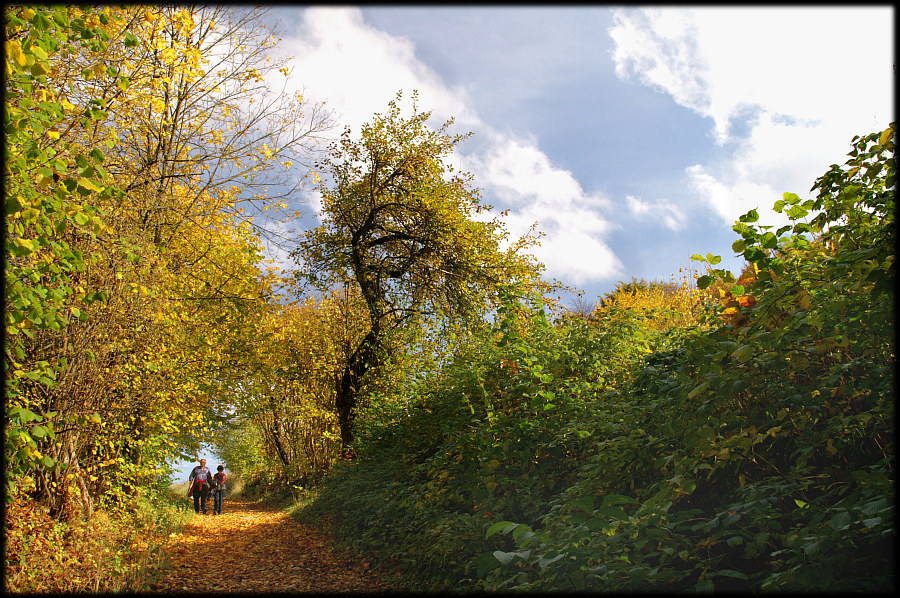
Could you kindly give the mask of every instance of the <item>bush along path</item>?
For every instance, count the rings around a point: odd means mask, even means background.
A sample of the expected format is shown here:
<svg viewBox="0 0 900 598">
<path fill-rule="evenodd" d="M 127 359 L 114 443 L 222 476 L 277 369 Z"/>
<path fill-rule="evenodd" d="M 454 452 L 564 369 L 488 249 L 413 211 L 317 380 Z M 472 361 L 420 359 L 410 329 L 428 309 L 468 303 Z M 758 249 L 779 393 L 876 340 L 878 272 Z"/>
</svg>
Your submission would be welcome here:
<svg viewBox="0 0 900 598">
<path fill-rule="evenodd" d="M 235 592 L 313 592 L 317 593 L 370 592 L 385 592 L 391 589 L 371 571 L 366 560 L 353 560 L 346 554 L 332 548 L 331 542 L 323 533 L 312 527 L 298 523 L 279 507 L 251 501 L 245 497 L 227 498 L 222 515 L 199 515 L 180 533 L 172 535 L 166 548 L 169 564 L 158 572 L 148 590 L 155 593 L 192 593 L 220 591 Z"/>
</svg>

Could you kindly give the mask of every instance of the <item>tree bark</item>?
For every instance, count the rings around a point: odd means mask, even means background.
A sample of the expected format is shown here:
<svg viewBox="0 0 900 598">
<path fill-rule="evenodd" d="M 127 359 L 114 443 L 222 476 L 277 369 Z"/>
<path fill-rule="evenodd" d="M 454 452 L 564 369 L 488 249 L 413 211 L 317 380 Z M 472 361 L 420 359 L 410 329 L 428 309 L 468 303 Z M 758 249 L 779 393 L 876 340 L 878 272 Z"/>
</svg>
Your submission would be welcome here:
<svg viewBox="0 0 900 598">
<path fill-rule="evenodd" d="M 345 452 L 353 439 L 353 433 L 352 429 L 356 414 L 357 397 L 360 387 L 360 382 L 365 373 L 371 368 L 376 366 L 378 333 L 376 329 L 371 329 L 346 363 L 336 388 L 336 405 L 342 442 Z"/>
</svg>

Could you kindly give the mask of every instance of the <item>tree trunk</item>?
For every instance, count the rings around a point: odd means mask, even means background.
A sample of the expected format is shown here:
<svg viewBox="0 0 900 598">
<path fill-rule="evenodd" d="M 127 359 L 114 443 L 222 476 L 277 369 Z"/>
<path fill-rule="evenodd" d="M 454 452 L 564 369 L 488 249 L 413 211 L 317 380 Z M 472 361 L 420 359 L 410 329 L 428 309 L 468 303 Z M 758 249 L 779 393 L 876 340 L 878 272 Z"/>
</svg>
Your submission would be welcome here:
<svg viewBox="0 0 900 598">
<path fill-rule="evenodd" d="M 279 458 L 285 468 L 290 464 L 288 456 L 281 442 L 279 431 L 274 424 L 270 435 Z"/>
<path fill-rule="evenodd" d="M 365 373 L 371 368 L 376 366 L 377 352 L 377 331 L 373 329 L 369 331 L 363 340 L 353 353 L 346 364 L 336 389 L 336 405 L 343 448 L 345 452 L 353 439 L 353 423 L 355 419 L 357 398 L 360 388 L 360 382 Z"/>
</svg>

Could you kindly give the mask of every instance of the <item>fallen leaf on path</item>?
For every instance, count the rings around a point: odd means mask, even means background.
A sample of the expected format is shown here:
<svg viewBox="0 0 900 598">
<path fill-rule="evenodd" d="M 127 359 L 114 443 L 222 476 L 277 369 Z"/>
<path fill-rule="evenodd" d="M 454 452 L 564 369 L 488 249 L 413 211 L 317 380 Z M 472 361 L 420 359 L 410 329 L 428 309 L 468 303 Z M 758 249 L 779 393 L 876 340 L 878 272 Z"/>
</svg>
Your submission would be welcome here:
<svg viewBox="0 0 900 598">
<path fill-rule="evenodd" d="M 199 515 L 179 534 L 170 536 L 166 551 L 169 558 L 169 565 L 160 572 L 149 591 L 154 593 L 231 591 L 252 592 L 373 592 L 386 591 L 391 589 L 371 571 L 367 561 L 356 562 L 335 552 L 328 538 L 317 529 L 300 524 L 282 510 L 245 499 L 234 498 L 226 501 L 222 515 Z"/>
</svg>

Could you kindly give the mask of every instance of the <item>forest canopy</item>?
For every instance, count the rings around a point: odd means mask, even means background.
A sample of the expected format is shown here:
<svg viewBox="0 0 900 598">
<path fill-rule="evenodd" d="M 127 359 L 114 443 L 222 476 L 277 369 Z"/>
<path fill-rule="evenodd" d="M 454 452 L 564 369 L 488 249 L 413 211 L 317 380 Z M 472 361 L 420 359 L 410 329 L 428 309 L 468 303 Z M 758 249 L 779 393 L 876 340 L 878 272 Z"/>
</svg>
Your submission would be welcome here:
<svg viewBox="0 0 900 598">
<path fill-rule="evenodd" d="M 296 96 L 277 95 L 262 84 L 263 74 L 277 73 L 282 65 L 267 61 L 267 48 L 275 43 L 259 11 L 247 9 L 135 7 L 118 8 L 12 8 L 6 11 L 6 235 L 5 243 L 6 482 L 10 500 L 20 487 L 60 516 L 91 511 L 98 500 L 157 479 L 174 456 L 191 452 L 204 440 L 232 377 L 254 369 L 255 324 L 274 316 L 274 275 L 266 270 L 258 230 L 250 214 L 281 207 L 283 200 L 260 193 L 262 187 L 281 180 L 282 162 L 311 163 L 312 140 L 331 126 L 325 112 Z"/>
</svg>

